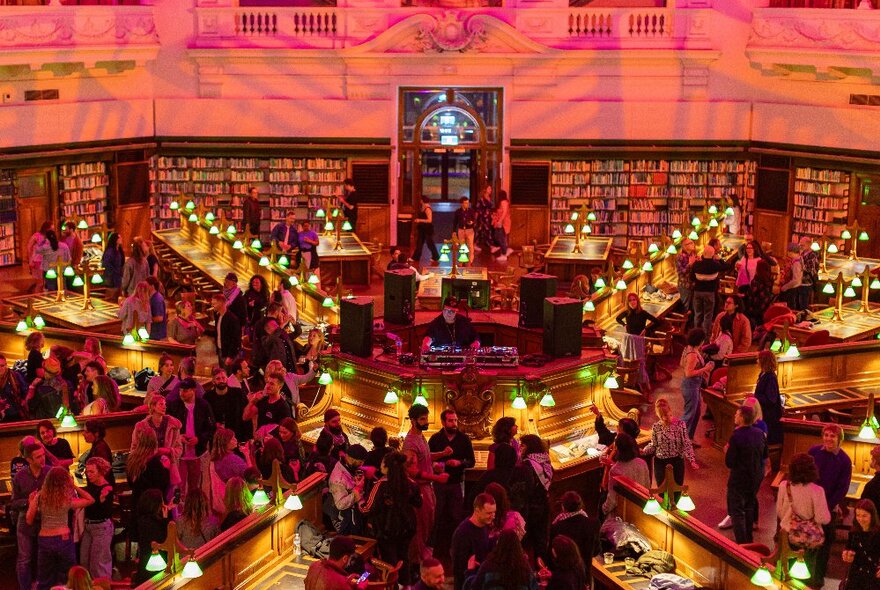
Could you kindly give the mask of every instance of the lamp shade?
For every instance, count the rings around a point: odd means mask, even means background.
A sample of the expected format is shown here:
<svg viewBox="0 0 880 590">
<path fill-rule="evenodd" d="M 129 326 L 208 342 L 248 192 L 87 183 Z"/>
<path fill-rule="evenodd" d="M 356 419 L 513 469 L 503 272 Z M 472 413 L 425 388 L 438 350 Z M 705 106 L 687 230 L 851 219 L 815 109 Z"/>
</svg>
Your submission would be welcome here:
<svg viewBox="0 0 880 590">
<path fill-rule="evenodd" d="M 713 204 L 709 207 L 708 212 L 712 215 L 716 215 L 718 212 L 717 206 Z"/>
<path fill-rule="evenodd" d="M 104 282 L 102 276 L 99 274 L 94 274 L 91 279 L 91 283 L 94 284 L 101 284 Z"/>
<path fill-rule="evenodd" d="M 55 269 L 54 268 L 50 268 L 46 271 L 45 276 L 45 278 L 48 279 L 52 280 L 53 279 L 57 279 L 58 275 Z"/>
<path fill-rule="evenodd" d="M 571 221 L 577 221 L 579 217 L 579 216 L 578 212 L 575 211 L 571 213 L 570 218 Z"/>
<path fill-rule="evenodd" d="M 191 211 L 195 209 L 196 206 L 193 200 L 188 200 L 185 206 L 186 211 Z"/>
<path fill-rule="evenodd" d="M 619 279 L 615 285 L 615 289 L 618 290 L 625 290 L 626 288 L 626 283 L 623 279 Z"/>
<path fill-rule="evenodd" d="M 208 211 L 205 215 L 205 219 L 209 222 L 213 222 L 216 218 L 215 214 L 211 211 Z"/>
<path fill-rule="evenodd" d="M 226 228 L 226 233 L 230 235 L 235 235 L 237 232 L 235 225 L 231 224 Z"/>
<path fill-rule="evenodd" d="M 203 573 L 200 567 L 196 561 L 191 557 L 185 564 L 182 571 L 182 577 L 188 579 L 192 579 L 202 577 Z"/>
<path fill-rule="evenodd" d="M 323 208 L 320 208 L 316 211 L 315 216 L 317 218 L 325 218 L 326 214 Z"/>
<path fill-rule="evenodd" d="M 262 256 L 259 261 L 259 266 L 264 267 L 268 267 L 271 263 L 268 257 L 266 256 Z"/>
<path fill-rule="evenodd" d="M 325 386 L 333 383 L 332 377 L 328 371 L 324 370 L 319 377 L 318 383 Z"/>
<path fill-rule="evenodd" d="M 512 403 L 513 409 L 522 410 L 528 408 L 525 399 L 521 395 L 517 395 L 514 399 Z"/>
<path fill-rule="evenodd" d="M 413 401 L 413 405 L 417 405 L 415 404 L 421 405 L 427 407 L 428 405 L 427 398 L 421 393 L 417 395 Z"/>
<path fill-rule="evenodd" d="M 288 280 L 288 281 L 291 286 L 295 286 L 299 285 L 299 279 L 295 276 L 290 276 Z"/>
<path fill-rule="evenodd" d="M 635 266 L 634 265 L 629 259 L 625 259 L 621 266 L 621 268 L 627 270 L 631 269 Z"/>
<path fill-rule="evenodd" d="M 462 253 L 469 254 L 470 252 L 468 246 L 465 244 L 461 244 L 459 247 L 459 252 L 464 252 Z"/>
<path fill-rule="evenodd" d="M 800 358 L 800 353 L 796 344 L 791 344 L 787 351 L 782 355 L 785 358 Z"/>
<path fill-rule="evenodd" d="M 556 403 L 551 393 L 547 391 L 542 397 L 539 403 L 540 406 L 545 407 L 555 407 Z"/>
<path fill-rule="evenodd" d="M 612 372 L 606 379 L 603 384 L 605 388 L 610 389 L 619 389 L 619 384 L 616 378 Z"/>
<path fill-rule="evenodd" d="M 441 253 L 448 253 L 451 251 L 448 243 L 444 243 L 441 247 L 440 249 Z"/>
<path fill-rule="evenodd" d="M 84 284 L 83 278 L 77 275 L 78 276 L 75 276 L 72 282 L 72 286 L 75 287 L 82 287 Z"/>
<path fill-rule="evenodd" d="M 94 244 L 98 244 L 102 242 L 103 240 L 102 236 L 98 233 L 97 232 L 93 234 L 91 238 L 91 242 Z"/>
<path fill-rule="evenodd" d="M 439 262 L 443 262 L 445 263 L 450 262 L 450 258 L 448 253 L 444 251 L 445 252 L 441 252 L 439 259 Z"/>
<path fill-rule="evenodd" d="M 856 276 L 855 276 L 852 281 L 851 286 L 854 287 L 862 287 L 862 282 L 860 277 Z"/>
<path fill-rule="evenodd" d="M 457 259 L 459 263 L 466 263 L 469 261 L 468 254 L 465 252 L 460 252 L 458 259 Z"/>
<path fill-rule="evenodd" d="M 563 230 L 565 234 L 573 234 L 575 231 L 573 224 L 569 223 L 565 225 L 564 230 Z"/>
<path fill-rule="evenodd" d="M 827 282 L 822 291 L 826 294 L 832 295 L 836 292 L 835 291 L 833 284 L 831 282 Z"/>
<path fill-rule="evenodd" d="M 77 229 L 84 230 L 89 228 L 88 223 L 83 219 L 81 219 L 77 225 Z"/>
<path fill-rule="evenodd" d="M 212 225 L 209 230 L 209 234 L 212 235 L 218 235 L 220 232 L 219 228 L 215 226 Z"/>
<path fill-rule="evenodd" d="M 660 503 L 656 499 L 652 497 L 646 503 L 643 509 L 644 514 L 653 515 L 659 514 L 662 510 Z"/>
<path fill-rule="evenodd" d="M 71 277 L 75 276 L 75 272 L 73 268 L 74 267 L 67 265 L 69 266 L 66 266 L 62 274 L 66 277 Z"/>
<path fill-rule="evenodd" d="M 715 228 L 719 226 L 718 222 L 715 218 L 711 218 L 709 222 L 709 227 Z"/>
<path fill-rule="evenodd" d="M 859 432 L 859 438 L 864 439 L 872 439 L 876 438 L 876 433 L 874 429 L 867 420 L 863 425 Z"/>
<path fill-rule="evenodd" d="M 595 310 L 595 306 L 592 300 L 588 300 L 584 303 L 583 310 L 583 311 L 588 312 L 596 311 Z"/>
<path fill-rule="evenodd" d="M 145 567 L 146 571 L 155 572 L 164 571 L 167 566 L 165 559 L 155 550 L 151 555 Z"/>
<path fill-rule="evenodd" d="M 135 340 L 133 335 L 129 333 L 126 333 L 123 338 L 123 345 L 131 345 L 135 343 Z"/>
<path fill-rule="evenodd" d="M 846 228 L 841 234 L 841 238 L 845 240 L 849 240 L 852 236 L 850 231 Z"/>
<path fill-rule="evenodd" d="M 691 225 L 694 227 L 698 227 L 700 226 L 702 222 L 698 216 L 694 216 L 691 221 Z"/>
<path fill-rule="evenodd" d="M 386 393 L 383 401 L 387 404 L 395 404 L 399 402 L 399 398 L 395 390 L 389 389 Z"/>
<path fill-rule="evenodd" d="M 670 244 L 670 246 L 666 249 L 666 253 L 672 255 L 674 255 L 678 253 L 677 249 L 674 244 Z"/>
<path fill-rule="evenodd" d="M 799 557 L 791 567 L 789 570 L 789 577 L 800 580 L 805 580 L 810 579 L 811 575 L 806 563 L 802 557 Z"/>
<path fill-rule="evenodd" d="M 778 339 L 776 339 L 771 345 L 770 350 L 773 352 L 779 352 L 782 348 L 782 341 Z"/>
<path fill-rule="evenodd" d="M 77 422 L 72 414 L 67 413 L 61 420 L 61 426 L 65 428 L 73 428 L 77 427 Z"/>
<path fill-rule="evenodd" d="M 688 235 L 688 238 L 692 240 L 697 240 L 699 237 L 698 233 L 696 231 L 692 230 Z"/>
<path fill-rule="evenodd" d="M 857 296 L 852 286 L 848 286 L 845 290 L 843 295 L 845 296 L 843 297 L 853 297 Z"/>
<path fill-rule="evenodd" d="M 262 489 L 258 489 L 253 495 L 253 503 L 252 501 L 254 507 L 259 507 L 267 505 L 270 501 L 268 494 Z"/>
<path fill-rule="evenodd" d="M 750 580 L 753 585 L 762 586 L 768 586 L 773 583 L 773 579 L 770 572 L 767 568 L 762 566 L 756 570 L 755 574 L 752 576 Z"/>
<path fill-rule="evenodd" d="M 725 210 L 724 212 L 725 216 L 732 216 L 734 215 L 734 211 L 732 207 L 730 206 L 728 206 Z"/>
<path fill-rule="evenodd" d="M 674 230 L 672 234 L 672 238 L 675 240 L 679 240 L 682 236 L 682 232 L 680 230 L 676 229 L 677 230 Z"/>
<path fill-rule="evenodd" d="M 307 281 L 309 284 L 316 285 L 320 283 L 320 278 L 315 274 L 310 274 Z"/>
<path fill-rule="evenodd" d="M 869 240 L 869 236 L 867 232 L 862 230 L 859 234 L 858 239 L 860 241 L 867 241 Z"/>
<path fill-rule="evenodd" d="M 27 330 L 28 326 L 27 327 L 27 322 L 23 319 L 17 323 L 16 328 L 16 332 L 21 332 Z"/>
<path fill-rule="evenodd" d="M 811 244 L 811 250 L 815 252 L 817 252 L 821 250 L 821 246 L 818 241 L 813 241 Z"/>
<path fill-rule="evenodd" d="M 239 240 L 235 240 L 232 247 L 237 250 L 241 250 L 243 247 L 243 243 Z"/>
<path fill-rule="evenodd" d="M 145 327 L 140 327 L 137 331 L 138 337 L 142 340 L 148 340 L 149 338 L 149 333 Z"/>
<path fill-rule="evenodd" d="M 322 306 L 326 308 L 332 308 L 335 304 L 335 303 L 332 297 L 328 296 L 326 297 L 325 297 L 322 303 Z"/>
<path fill-rule="evenodd" d="M 675 506 L 680 510 L 687 512 L 693 511 L 695 509 L 695 505 L 693 501 L 689 495 L 683 492 Z"/>
<path fill-rule="evenodd" d="M 262 244 L 261 242 L 258 238 L 253 240 L 251 244 L 251 248 L 255 250 L 259 250 L 262 249 Z"/>
<path fill-rule="evenodd" d="M 40 315 L 38 315 L 34 317 L 33 321 L 33 325 L 38 329 L 40 329 L 44 328 L 46 324 L 44 318 Z"/>
<path fill-rule="evenodd" d="M 289 265 L 289 258 L 285 255 L 281 255 L 278 260 L 278 264 L 284 267 L 288 267 Z"/>
<path fill-rule="evenodd" d="M 292 494 L 285 499 L 284 508 L 293 511 L 301 510 L 303 507 L 301 500 L 297 494 Z"/>
<path fill-rule="evenodd" d="M 657 244 L 652 242 L 649 246 L 648 248 L 648 252 L 654 254 L 652 253 L 656 253 L 660 250 Z"/>
<path fill-rule="evenodd" d="M 596 280 L 594 284 L 595 288 L 597 289 L 601 289 L 605 287 L 606 287 L 606 283 L 602 277 L 601 276 L 596 279 Z"/>
<path fill-rule="evenodd" d="M 169 209 L 175 211 L 179 209 L 180 207 L 178 201 L 174 200 L 172 200 L 169 204 Z"/>
<path fill-rule="evenodd" d="M 332 221 L 328 220 L 325 224 L 324 226 L 324 230 L 330 232 L 330 231 L 334 231 L 335 227 Z"/>
<path fill-rule="evenodd" d="M 191 213 L 188 218 L 188 221 L 191 222 L 196 222 L 198 221 L 198 217 L 197 214 L 193 213 Z"/>
<path fill-rule="evenodd" d="M 590 221 L 596 221 L 597 219 L 597 217 L 595 213 L 593 212 L 589 212 L 587 216 L 587 220 Z"/>
<path fill-rule="evenodd" d="M 642 266 L 642 270 L 646 272 L 650 272 L 653 271 L 653 266 L 651 262 L 650 261 L 646 261 Z"/>
<path fill-rule="evenodd" d="M 353 228 L 351 224 L 348 220 L 343 221 L 342 230 L 345 231 L 352 231 Z"/>
<path fill-rule="evenodd" d="M 338 217 L 340 212 L 338 208 L 334 208 L 332 211 L 331 216 L 334 218 Z"/>
<path fill-rule="evenodd" d="M 832 243 L 828 245 L 827 251 L 832 254 L 836 254 L 840 251 L 837 245 L 833 243 Z"/>
</svg>

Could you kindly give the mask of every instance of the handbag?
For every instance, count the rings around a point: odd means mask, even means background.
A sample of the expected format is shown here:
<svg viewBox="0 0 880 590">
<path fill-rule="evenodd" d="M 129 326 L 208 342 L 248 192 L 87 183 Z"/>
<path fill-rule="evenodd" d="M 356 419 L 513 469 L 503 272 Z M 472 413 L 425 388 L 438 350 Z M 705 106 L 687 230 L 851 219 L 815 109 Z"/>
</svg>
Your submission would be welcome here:
<svg viewBox="0 0 880 590">
<path fill-rule="evenodd" d="M 820 525 L 811 519 L 807 519 L 798 515 L 794 508 L 791 490 L 791 482 L 789 481 L 786 486 L 788 498 L 791 505 L 792 513 L 788 536 L 790 546 L 795 549 L 814 549 L 820 547 L 824 542 L 825 538 L 824 531 Z"/>
</svg>

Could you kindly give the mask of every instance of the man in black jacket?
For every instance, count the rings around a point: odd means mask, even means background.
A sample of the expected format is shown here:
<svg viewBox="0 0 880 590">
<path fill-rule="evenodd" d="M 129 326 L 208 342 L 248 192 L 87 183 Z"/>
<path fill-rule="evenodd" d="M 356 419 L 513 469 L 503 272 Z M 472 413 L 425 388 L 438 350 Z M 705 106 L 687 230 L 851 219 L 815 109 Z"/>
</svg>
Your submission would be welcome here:
<svg viewBox="0 0 880 590">
<path fill-rule="evenodd" d="M 708 245 L 703 248 L 702 258 L 692 264 L 690 272 L 694 287 L 692 296 L 694 316 L 694 327 L 701 327 L 707 335 L 711 333 L 711 329 L 715 316 L 715 301 L 721 275 L 728 269 L 728 265 L 715 259 L 715 249 Z"/>
<path fill-rule="evenodd" d="M 215 419 L 210 405 L 206 400 L 196 397 L 196 382 L 192 379 L 186 379 L 181 382 L 179 399 L 169 403 L 167 407 L 167 413 L 181 421 L 181 437 L 183 444 L 183 452 L 180 459 L 181 483 L 181 494 L 185 499 L 187 490 L 192 486 L 198 487 L 201 474 L 201 457 L 207 450 L 215 429 Z"/>
<path fill-rule="evenodd" d="M 464 472 L 475 465 L 475 457 L 472 443 L 469 437 L 457 429 L 458 418 L 454 409 L 446 409 L 441 412 L 440 418 L 443 428 L 429 438 L 428 445 L 433 456 L 444 455 L 436 465 L 444 472 L 449 474 L 449 479 L 444 483 L 434 482 L 433 486 L 436 499 L 434 530 L 432 534 L 434 540 L 428 544 L 434 548 L 436 556 L 438 550 L 446 549 L 438 547 L 438 543 L 445 545 L 454 529 L 455 523 L 460 523 L 463 518 L 464 484 Z"/>
<path fill-rule="evenodd" d="M 241 325 L 237 316 L 227 310 L 226 300 L 222 294 L 215 294 L 212 299 L 212 307 L 215 313 L 216 321 L 216 344 L 218 359 L 221 365 L 229 367 L 239 354 L 241 347 Z"/>
<path fill-rule="evenodd" d="M 730 471 L 727 493 L 727 509 L 732 521 L 735 539 L 738 544 L 751 543 L 753 526 L 758 517 L 757 494 L 764 475 L 763 462 L 768 456 L 768 452 L 765 435 L 761 430 L 753 426 L 754 418 L 754 411 L 751 407 L 741 406 L 736 412 L 734 421 L 736 428 L 725 450 L 725 462 Z"/>
</svg>

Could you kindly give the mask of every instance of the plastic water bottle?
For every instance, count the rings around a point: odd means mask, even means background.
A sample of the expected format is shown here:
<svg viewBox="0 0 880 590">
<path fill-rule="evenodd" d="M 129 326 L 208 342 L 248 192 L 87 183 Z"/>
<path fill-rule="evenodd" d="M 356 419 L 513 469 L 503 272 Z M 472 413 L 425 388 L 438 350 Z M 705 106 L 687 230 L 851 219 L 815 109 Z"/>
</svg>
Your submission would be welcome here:
<svg viewBox="0 0 880 590">
<path fill-rule="evenodd" d="M 294 537 L 294 545 L 293 554 L 295 558 L 300 558 L 302 550 L 301 549 L 301 538 L 299 533 L 296 533 Z"/>
</svg>

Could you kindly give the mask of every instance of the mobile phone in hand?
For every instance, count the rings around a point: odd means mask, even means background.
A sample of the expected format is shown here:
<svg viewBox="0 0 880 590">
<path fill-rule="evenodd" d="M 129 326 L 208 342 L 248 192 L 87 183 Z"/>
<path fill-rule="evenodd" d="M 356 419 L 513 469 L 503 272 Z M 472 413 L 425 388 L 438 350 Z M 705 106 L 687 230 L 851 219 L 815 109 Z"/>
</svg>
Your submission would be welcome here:
<svg viewBox="0 0 880 590">
<path fill-rule="evenodd" d="M 370 574 L 370 572 L 369 571 L 365 571 L 357 580 L 356 584 L 359 584 L 365 581 L 369 578 Z"/>
</svg>

